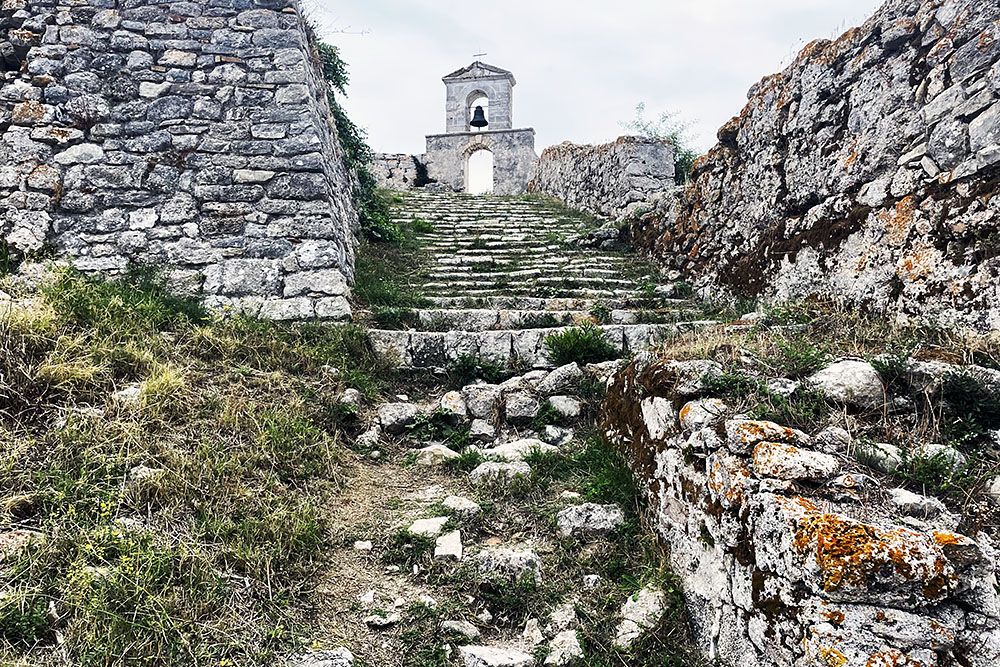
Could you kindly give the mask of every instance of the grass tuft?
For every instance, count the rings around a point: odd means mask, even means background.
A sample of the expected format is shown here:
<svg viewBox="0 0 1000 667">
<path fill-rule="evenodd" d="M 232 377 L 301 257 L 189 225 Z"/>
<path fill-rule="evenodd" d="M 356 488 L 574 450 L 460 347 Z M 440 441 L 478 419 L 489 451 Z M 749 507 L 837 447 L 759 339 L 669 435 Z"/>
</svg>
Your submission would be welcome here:
<svg viewBox="0 0 1000 667">
<path fill-rule="evenodd" d="M 558 366 L 575 362 L 581 364 L 597 363 L 619 358 L 622 353 L 608 342 L 599 328 L 592 324 L 584 324 L 579 326 L 569 328 L 564 331 L 552 334 L 545 338 L 545 345 L 551 361 Z"/>
</svg>

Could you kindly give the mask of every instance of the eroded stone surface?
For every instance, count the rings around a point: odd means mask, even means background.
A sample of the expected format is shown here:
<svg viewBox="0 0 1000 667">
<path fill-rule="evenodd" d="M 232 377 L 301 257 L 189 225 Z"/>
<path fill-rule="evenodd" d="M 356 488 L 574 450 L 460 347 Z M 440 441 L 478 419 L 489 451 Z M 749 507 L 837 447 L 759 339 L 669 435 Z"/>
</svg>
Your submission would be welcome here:
<svg viewBox="0 0 1000 667">
<path fill-rule="evenodd" d="M 988 536 L 969 537 L 952 531 L 955 520 L 934 501 L 910 492 L 884 492 L 876 479 L 842 457 L 844 433 L 829 433 L 820 439 L 773 422 L 733 419 L 707 426 L 671 412 L 684 400 L 673 386 L 678 376 L 661 372 L 666 365 L 642 356 L 612 379 L 599 423 L 609 441 L 625 452 L 649 499 L 659 534 L 668 547 L 673 570 L 681 579 L 696 641 L 707 655 L 725 664 L 750 664 L 762 667 L 808 664 L 868 665 L 875 664 L 944 664 L 958 656 L 979 667 L 1000 660 L 1000 599 L 994 586 L 997 562 Z M 892 466 L 903 464 L 903 453 L 887 445 L 882 459 Z M 876 462 L 872 453 L 858 449 L 859 460 Z M 814 450 L 819 445 L 838 452 L 838 457 Z"/>
</svg>

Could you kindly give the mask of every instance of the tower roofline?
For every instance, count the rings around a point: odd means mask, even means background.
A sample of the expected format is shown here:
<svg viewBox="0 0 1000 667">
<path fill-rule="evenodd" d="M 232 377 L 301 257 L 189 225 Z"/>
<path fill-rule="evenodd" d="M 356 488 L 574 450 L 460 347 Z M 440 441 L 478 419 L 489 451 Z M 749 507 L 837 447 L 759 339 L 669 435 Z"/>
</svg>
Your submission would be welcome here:
<svg viewBox="0 0 1000 667">
<path fill-rule="evenodd" d="M 509 79 L 512 86 L 517 84 L 512 72 L 477 60 L 471 64 L 447 75 L 441 80 L 447 83 L 455 81 L 470 80 L 497 79 Z M 488 72 L 484 75 L 475 73 L 478 70 Z"/>
</svg>

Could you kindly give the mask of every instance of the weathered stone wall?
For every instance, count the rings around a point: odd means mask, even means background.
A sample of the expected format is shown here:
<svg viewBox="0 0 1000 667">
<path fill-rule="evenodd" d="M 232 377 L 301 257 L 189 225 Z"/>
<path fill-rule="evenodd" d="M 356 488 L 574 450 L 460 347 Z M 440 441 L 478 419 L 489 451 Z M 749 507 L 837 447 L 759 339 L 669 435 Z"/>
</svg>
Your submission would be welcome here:
<svg viewBox="0 0 1000 667">
<path fill-rule="evenodd" d="M 405 154 L 374 154 L 371 169 L 379 187 L 392 190 L 403 191 L 422 186 L 426 178 L 426 168 L 417 156 Z"/>
<path fill-rule="evenodd" d="M 675 188 L 674 147 L 668 142 L 632 137 L 622 137 L 614 142 L 597 146 L 577 145 L 567 142 L 543 151 L 528 187 L 529 191 L 552 196 L 575 208 L 617 221 L 624 220 L 641 211 L 649 211 L 656 201 Z"/>
<path fill-rule="evenodd" d="M 674 270 L 699 277 L 701 284 L 773 299 L 826 295 L 846 302 L 983 330 L 1000 328 L 1000 5 L 994 0 L 889 0 L 869 21 L 834 41 L 818 40 L 808 45 L 787 69 L 756 84 L 743 111 L 719 131 L 719 144 L 695 164 L 693 181 L 677 206 L 666 206 L 634 228 L 634 236 Z"/>
<path fill-rule="evenodd" d="M 445 187 L 461 192 L 467 190 L 467 169 L 469 157 L 478 150 L 489 150 L 494 157 L 493 192 L 498 195 L 519 195 L 524 193 L 533 168 L 538 159 L 534 146 L 535 133 L 533 129 L 514 129 L 510 130 L 491 130 L 479 132 L 460 132 L 426 136 L 427 150 L 425 155 L 428 177 Z"/>
<path fill-rule="evenodd" d="M 809 435 L 771 422 L 751 421 L 736 414 L 737 410 L 706 393 L 705 377 L 722 374 L 722 366 L 711 360 L 677 361 L 643 355 L 612 379 L 600 424 L 609 441 L 625 452 L 648 498 L 653 525 L 669 549 L 672 568 L 682 584 L 696 641 L 707 657 L 729 667 L 869 667 L 895 665 L 913 667 L 988 667 L 1000 663 L 1000 601 L 997 590 L 997 558 L 988 535 L 980 533 L 972 538 L 955 532 L 958 520 L 939 500 L 884 486 L 849 456 L 849 434 L 836 428 Z"/>
<path fill-rule="evenodd" d="M 82 270 L 113 274 L 136 262 L 170 267 L 174 281 L 216 305 L 274 318 L 345 317 L 350 313 L 346 297 L 353 272 L 353 229 L 357 223 L 350 176 L 345 168 L 315 55 L 297 0 L 204 0 L 200 2 L 158 2 L 151 0 L 8 0 L 0 11 L 0 50 L 7 67 L 0 91 L 0 234 L 13 248 L 29 254 L 48 244 Z"/>
</svg>

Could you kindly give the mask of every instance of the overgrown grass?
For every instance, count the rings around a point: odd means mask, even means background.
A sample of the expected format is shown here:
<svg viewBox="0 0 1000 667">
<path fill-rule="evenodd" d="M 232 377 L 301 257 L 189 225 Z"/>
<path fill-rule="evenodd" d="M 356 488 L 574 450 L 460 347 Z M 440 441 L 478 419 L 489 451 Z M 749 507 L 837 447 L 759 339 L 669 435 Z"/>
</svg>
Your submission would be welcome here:
<svg viewBox="0 0 1000 667">
<path fill-rule="evenodd" d="M 112 284 L 67 271 L 45 286 L 36 305 L 0 317 L 0 527 L 33 530 L 45 537 L 3 564 L 9 596 L 0 603 L 0 661 L 28 658 L 51 647 L 58 632 L 74 665 L 203 665 L 271 663 L 310 632 L 303 612 L 311 580 L 330 537 L 323 501 L 339 489 L 341 451 L 335 398 L 345 383 L 373 393 L 382 387 L 384 372 L 362 333 L 354 327 L 276 324 L 247 319 L 214 320 L 193 302 L 171 296 L 155 274 L 139 270 Z M 112 392 L 133 385 L 140 389 L 135 403 L 115 399 Z"/>
<path fill-rule="evenodd" d="M 546 337 L 544 343 L 551 361 L 558 366 L 574 362 L 581 364 L 597 363 L 619 358 L 622 354 L 606 340 L 600 328 L 592 324 L 584 324 L 579 326 L 569 328 L 564 331 L 552 334 Z"/>
<path fill-rule="evenodd" d="M 373 311 L 377 324 L 391 328 L 401 328 L 415 323 L 413 309 L 425 306 L 429 303 L 420 293 L 417 286 L 420 282 L 422 256 L 413 229 L 401 230 L 399 237 L 389 242 L 368 241 L 360 243 L 356 257 L 354 297 L 358 303 Z"/>
</svg>

